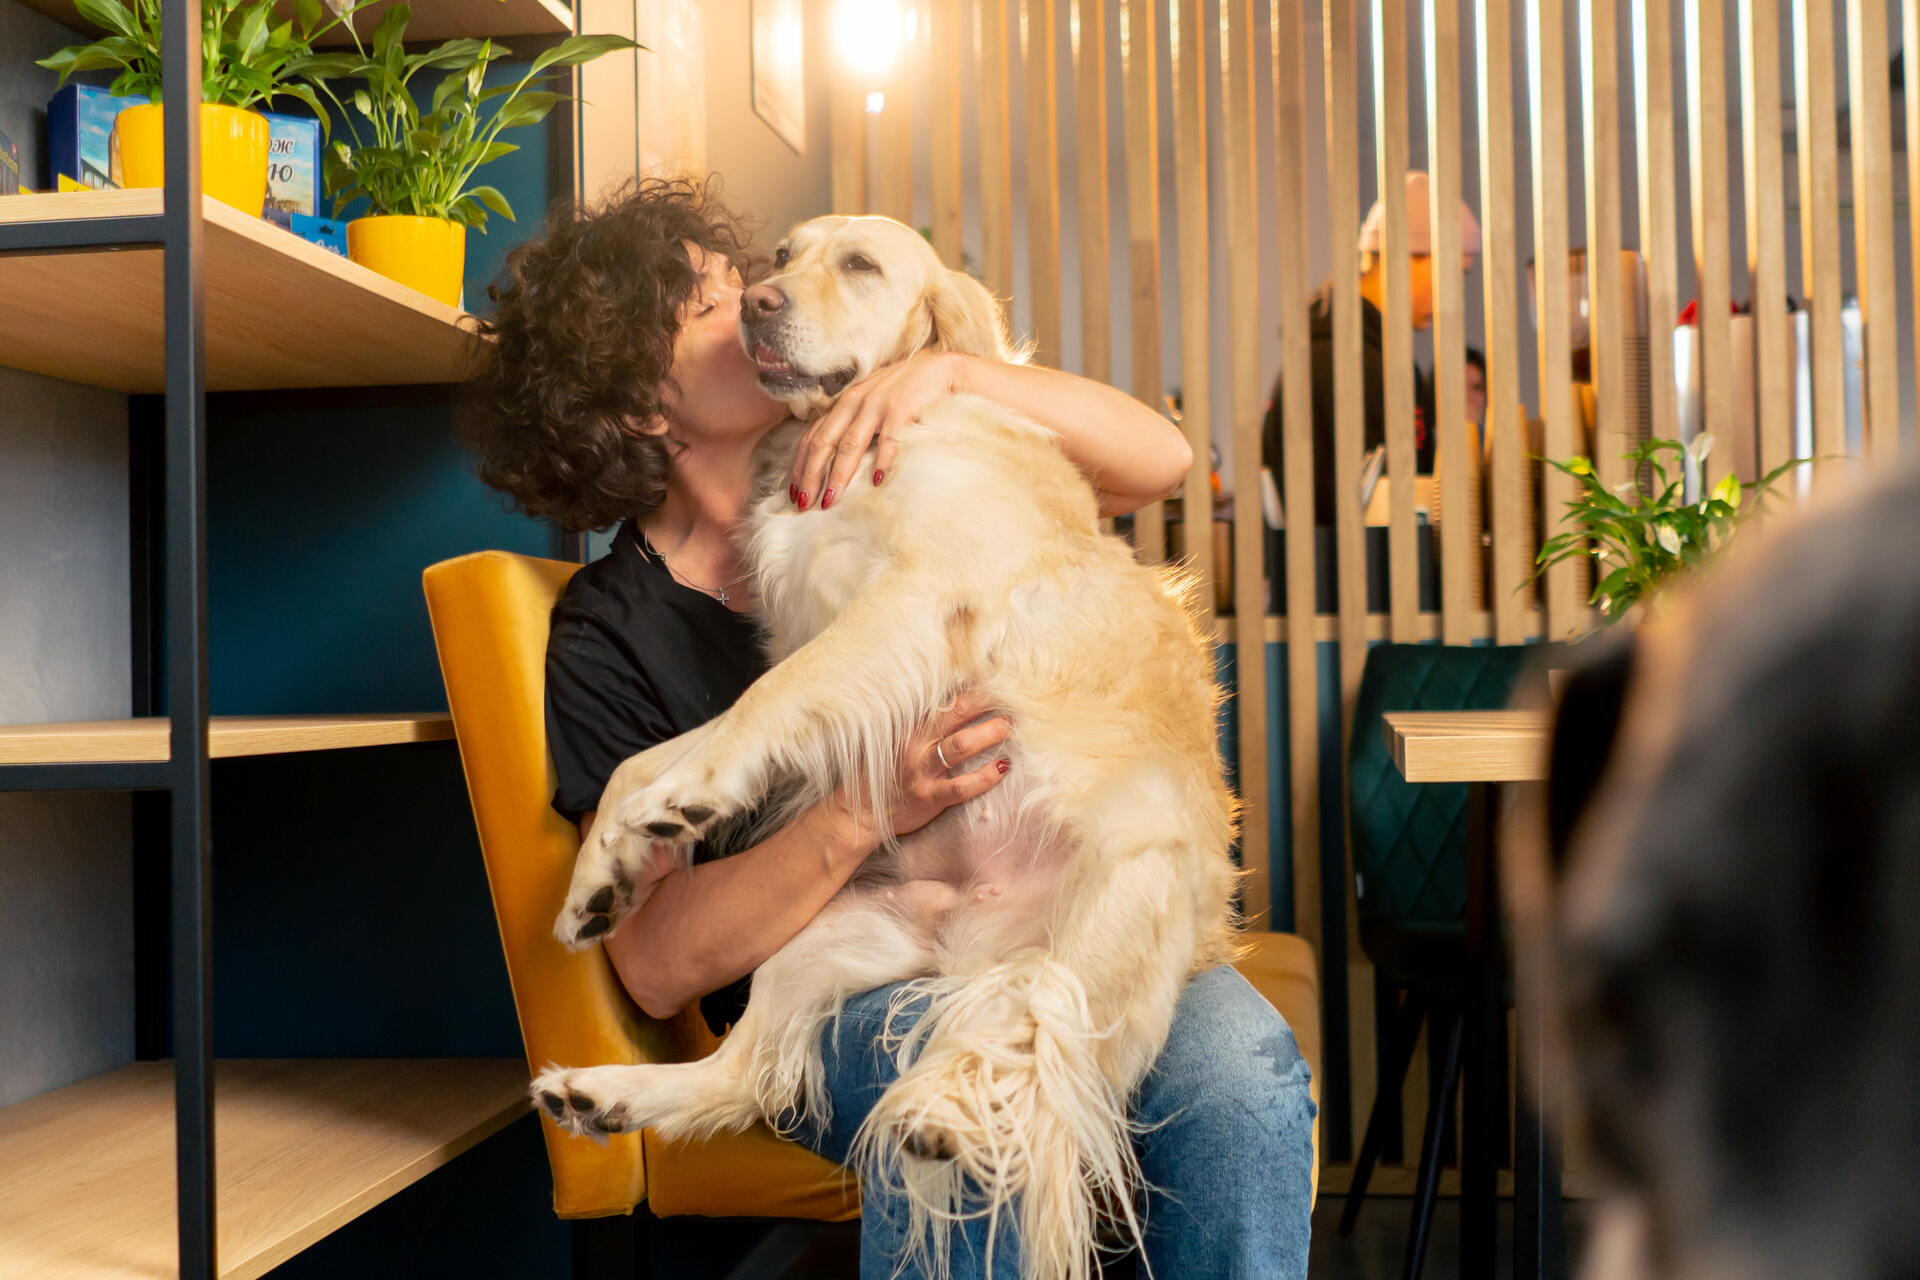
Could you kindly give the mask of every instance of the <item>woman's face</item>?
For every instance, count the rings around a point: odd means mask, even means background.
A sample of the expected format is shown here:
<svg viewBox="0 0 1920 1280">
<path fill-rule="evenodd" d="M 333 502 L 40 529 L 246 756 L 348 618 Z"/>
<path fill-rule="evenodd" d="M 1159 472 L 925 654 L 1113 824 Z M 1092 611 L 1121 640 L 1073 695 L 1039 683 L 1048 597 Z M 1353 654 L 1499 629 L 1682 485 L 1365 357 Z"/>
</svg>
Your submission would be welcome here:
<svg viewBox="0 0 1920 1280">
<path fill-rule="evenodd" d="M 669 387 L 665 397 L 671 409 L 666 434 L 689 443 L 758 438 L 786 417 L 786 408 L 761 390 L 756 368 L 739 338 L 740 297 L 745 283 L 729 259 L 688 242 L 686 249 L 700 280 L 694 294 L 681 306 Z"/>
</svg>

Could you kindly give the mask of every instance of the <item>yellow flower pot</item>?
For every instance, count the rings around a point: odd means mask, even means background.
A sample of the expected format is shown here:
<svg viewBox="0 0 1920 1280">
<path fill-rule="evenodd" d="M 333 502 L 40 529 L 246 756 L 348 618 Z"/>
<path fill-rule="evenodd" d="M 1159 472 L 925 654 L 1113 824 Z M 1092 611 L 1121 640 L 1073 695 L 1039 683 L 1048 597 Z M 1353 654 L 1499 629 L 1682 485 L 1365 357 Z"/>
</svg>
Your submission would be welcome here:
<svg viewBox="0 0 1920 1280">
<path fill-rule="evenodd" d="M 202 189 L 206 194 L 256 217 L 262 216 L 266 197 L 269 150 L 269 123 L 261 113 L 225 105 L 200 104 Z M 110 165 L 116 180 L 123 188 L 150 188 L 164 185 L 163 132 L 163 106 L 156 103 L 124 109 L 116 118 L 110 141 Z"/>
<path fill-rule="evenodd" d="M 465 225 L 442 219 L 401 215 L 376 215 L 353 220 L 346 225 L 350 259 L 450 306 L 459 306 L 464 272 Z"/>
</svg>

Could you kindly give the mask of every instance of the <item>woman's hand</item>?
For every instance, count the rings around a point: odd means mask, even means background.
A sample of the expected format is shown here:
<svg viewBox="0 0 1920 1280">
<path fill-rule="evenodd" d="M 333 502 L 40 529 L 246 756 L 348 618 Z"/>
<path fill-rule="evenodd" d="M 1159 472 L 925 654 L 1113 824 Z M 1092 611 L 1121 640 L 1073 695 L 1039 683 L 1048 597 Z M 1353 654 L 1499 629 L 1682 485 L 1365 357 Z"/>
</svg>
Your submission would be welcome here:
<svg viewBox="0 0 1920 1280">
<path fill-rule="evenodd" d="M 872 481 L 880 485 L 895 453 L 895 435 L 935 402 L 955 392 L 960 375 L 957 363 L 968 358 L 951 352 L 920 351 L 898 363 L 884 367 L 848 387 L 825 414 L 811 424 L 803 436 L 790 473 L 790 497 L 802 509 L 830 507 L 849 488 L 868 448 L 878 441 Z"/>
<path fill-rule="evenodd" d="M 957 773 L 956 766 L 1003 743 L 1011 732 L 1012 722 L 1003 716 L 980 719 L 989 708 L 976 694 L 963 693 L 949 710 L 932 718 L 911 736 L 903 751 L 899 790 L 888 822 L 894 836 L 903 836 L 923 828 L 947 808 L 986 793 L 1003 781 L 1010 761 L 999 755 L 970 772 Z M 867 828 L 873 811 L 862 783 L 847 783 L 829 802 L 858 827 Z"/>
</svg>

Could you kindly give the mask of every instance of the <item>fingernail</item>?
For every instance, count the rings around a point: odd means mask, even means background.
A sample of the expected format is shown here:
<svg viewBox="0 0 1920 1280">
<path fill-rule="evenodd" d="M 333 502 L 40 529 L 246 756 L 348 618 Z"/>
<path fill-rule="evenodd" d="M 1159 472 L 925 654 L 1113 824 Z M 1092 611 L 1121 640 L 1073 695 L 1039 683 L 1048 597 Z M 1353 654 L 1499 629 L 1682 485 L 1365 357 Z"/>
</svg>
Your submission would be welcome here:
<svg viewBox="0 0 1920 1280">
<path fill-rule="evenodd" d="M 824 510 L 831 507 L 834 497 L 834 490 L 830 487 L 824 491 L 821 502 L 821 509 Z"/>
<path fill-rule="evenodd" d="M 789 484 L 789 497 L 790 503 L 797 505 L 799 501 L 799 492 L 796 484 Z"/>
<path fill-rule="evenodd" d="M 1010 761 L 1005 758 L 1000 758 L 996 763 L 996 768 L 999 773 L 1003 775 L 1008 772 L 1010 765 Z"/>
<path fill-rule="evenodd" d="M 879 486 L 883 481 L 885 473 L 883 469 L 876 469 L 873 473 L 872 482 L 875 486 Z"/>
<path fill-rule="evenodd" d="M 801 491 L 798 496 L 798 508 L 803 511 L 807 509 L 809 504 L 809 496 L 805 491 Z"/>
</svg>

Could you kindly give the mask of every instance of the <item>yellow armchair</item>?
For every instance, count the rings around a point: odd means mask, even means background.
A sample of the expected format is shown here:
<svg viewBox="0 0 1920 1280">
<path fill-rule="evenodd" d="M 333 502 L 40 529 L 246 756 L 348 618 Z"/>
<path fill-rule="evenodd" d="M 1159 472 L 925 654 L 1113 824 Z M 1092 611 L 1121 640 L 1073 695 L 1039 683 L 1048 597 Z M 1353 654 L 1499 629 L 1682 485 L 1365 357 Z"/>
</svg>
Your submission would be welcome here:
<svg viewBox="0 0 1920 1280">
<path fill-rule="evenodd" d="M 530 1067 L 690 1060 L 711 1051 L 713 1041 L 694 1012 L 668 1023 L 648 1018 L 630 1001 L 602 952 L 569 953 L 552 937 L 552 922 L 567 890 L 578 842 L 577 832 L 549 806 L 554 783 L 545 737 L 544 668 L 551 610 L 578 565 L 488 550 L 448 560 L 424 570 L 424 589 Z M 554 1184 L 554 1208 L 561 1218 L 585 1219 L 630 1213 L 643 1202 L 659 1216 L 757 1217 L 837 1221 L 858 1217 L 859 1191 L 853 1176 L 763 1127 L 700 1144 L 667 1144 L 651 1133 L 614 1136 L 603 1146 L 570 1136 L 541 1115 Z M 1291 935 L 1257 933 L 1241 970 L 1286 1016 L 1313 1071 L 1317 1101 L 1321 1042 L 1317 969 L 1310 946 Z"/>
</svg>

